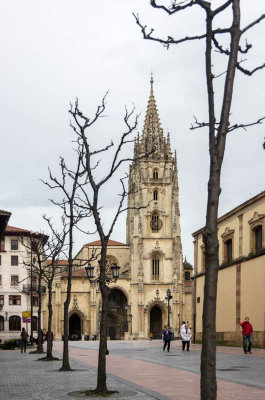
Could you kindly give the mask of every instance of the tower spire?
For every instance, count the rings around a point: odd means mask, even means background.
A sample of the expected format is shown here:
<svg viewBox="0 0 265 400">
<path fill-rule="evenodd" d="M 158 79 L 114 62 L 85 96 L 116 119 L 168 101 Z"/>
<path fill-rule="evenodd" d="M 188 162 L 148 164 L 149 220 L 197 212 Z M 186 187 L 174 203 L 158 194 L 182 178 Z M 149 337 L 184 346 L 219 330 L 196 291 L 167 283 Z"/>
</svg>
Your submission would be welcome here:
<svg viewBox="0 0 265 400">
<path fill-rule="evenodd" d="M 150 89 L 150 93 L 145 119 L 144 127 L 141 140 L 141 144 L 144 148 L 144 152 L 153 152 L 152 154 L 158 156 L 161 152 L 161 145 L 163 142 L 163 131 L 160 125 L 160 122 L 158 112 L 154 95 L 153 85 L 154 81 L 153 76 L 153 72 L 151 72 L 151 76 L 150 83 L 151 87 Z M 153 151 L 155 147 L 155 152 Z"/>
</svg>

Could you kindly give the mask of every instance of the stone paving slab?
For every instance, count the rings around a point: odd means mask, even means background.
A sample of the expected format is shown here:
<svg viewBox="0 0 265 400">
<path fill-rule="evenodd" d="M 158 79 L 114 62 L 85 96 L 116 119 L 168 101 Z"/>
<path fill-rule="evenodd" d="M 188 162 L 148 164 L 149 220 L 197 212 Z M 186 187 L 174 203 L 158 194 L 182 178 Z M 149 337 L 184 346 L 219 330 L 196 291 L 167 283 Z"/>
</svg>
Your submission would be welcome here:
<svg viewBox="0 0 265 400">
<path fill-rule="evenodd" d="M 14 351 L 0 351 L 0 400 L 45 400 L 78 399 L 78 396 L 69 396 L 70 392 L 92 389 L 96 387 L 96 369 L 82 362 L 71 359 L 71 368 L 76 370 L 72 372 L 62 372 L 58 371 L 62 364 L 61 361 L 46 362 L 38 361 L 39 355 L 26 353 L 22 355 L 18 349 Z M 109 390 L 117 390 L 119 393 L 112 396 L 113 399 L 126 400 L 153 400 L 154 398 L 135 387 L 131 387 L 120 381 L 108 376 L 107 383 Z"/>
<path fill-rule="evenodd" d="M 199 400 L 200 396 L 200 385 L 199 364 L 200 352 L 195 350 L 189 353 L 182 353 L 178 345 L 168 354 L 162 351 L 156 343 L 144 342 L 146 343 L 125 343 L 109 342 L 108 347 L 111 353 L 107 358 L 107 371 L 113 375 L 120 378 L 124 381 L 129 382 L 133 385 L 137 385 L 147 390 L 152 390 L 160 396 L 167 397 L 174 400 L 191 400 L 189 399 Z M 221 358 L 218 363 L 218 367 L 225 366 L 217 371 L 217 375 L 226 377 L 226 379 L 218 379 L 218 400 L 228 400 L 232 399 L 237 400 L 265 400 L 265 395 L 264 374 L 265 360 L 262 358 L 242 355 L 241 353 L 236 355 L 232 354 L 221 354 L 217 356 Z M 97 366 L 97 349 L 98 343 L 70 342 L 70 354 L 71 358 L 82 360 L 90 365 Z M 240 383 L 234 383 L 235 379 L 239 379 Z M 60 344 L 56 342 L 56 346 L 59 350 Z M 254 376 L 260 374 L 256 380 Z M 184 368 L 178 368 L 183 364 Z M 250 368 L 244 371 L 244 367 Z M 193 362 L 188 366 L 189 361 Z M 195 368 L 196 372 L 191 372 Z"/>
</svg>

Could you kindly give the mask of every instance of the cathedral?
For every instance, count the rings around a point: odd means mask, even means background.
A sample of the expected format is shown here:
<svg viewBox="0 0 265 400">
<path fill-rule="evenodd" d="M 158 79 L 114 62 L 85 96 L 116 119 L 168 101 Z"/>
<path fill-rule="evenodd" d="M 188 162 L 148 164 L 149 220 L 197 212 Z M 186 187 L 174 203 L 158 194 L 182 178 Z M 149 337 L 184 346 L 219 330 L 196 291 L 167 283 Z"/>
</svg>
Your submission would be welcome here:
<svg viewBox="0 0 265 400">
<path fill-rule="evenodd" d="M 109 240 L 107 255 L 107 274 L 114 263 L 121 267 L 117 282 L 109 284 L 110 289 L 107 322 L 107 334 L 110 340 L 129 339 L 162 338 L 162 328 L 169 322 L 175 337 L 179 335 L 179 331 L 182 320 L 189 321 L 192 327 L 192 298 L 191 265 L 183 260 L 181 239 L 178 176 L 176 152 L 172 154 L 169 134 L 164 136 L 160 122 L 153 89 L 153 79 L 151 79 L 151 88 L 142 135 L 136 138 L 134 146 L 134 158 L 129 171 L 129 191 L 126 227 L 126 243 Z M 101 308 L 101 298 L 98 286 L 89 282 L 84 267 L 75 267 L 73 272 L 71 302 L 69 309 L 69 339 L 98 339 Z M 63 332 L 63 305 L 66 297 L 67 283 L 67 273 L 55 278 L 53 293 L 53 330 L 55 339 L 61 340 Z M 100 241 L 94 241 L 83 246 L 76 256 L 77 260 L 87 260 L 96 249 L 100 249 Z M 47 309 L 44 308 L 43 328 L 47 330 Z M 97 260 L 93 263 L 96 277 L 99 267 Z"/>
</svg>

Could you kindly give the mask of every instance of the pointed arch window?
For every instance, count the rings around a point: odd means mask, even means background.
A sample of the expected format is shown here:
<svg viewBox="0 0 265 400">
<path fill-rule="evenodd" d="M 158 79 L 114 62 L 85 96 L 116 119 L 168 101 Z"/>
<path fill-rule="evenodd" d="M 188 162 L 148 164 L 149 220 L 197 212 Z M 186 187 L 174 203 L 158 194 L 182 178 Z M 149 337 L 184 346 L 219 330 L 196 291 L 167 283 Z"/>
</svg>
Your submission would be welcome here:
<svg viewBox="0 0 265 400">
<path fill-rule="evenodd" d="M 159 217 L 159 213 L 156 211 L 155 210 L 152 214 L 151 219 L 151 227 L 153 232 L 158 232 L 159 230 L 162 226 L 162 222 L 160 218 Z"/>
<path fill-rule="evenodd" d="M 158 171 L 159 170 L 155 169 L 153 171 L 153 179 L 156 179 L 157 181 L 158 177 Z"/>
<path fill-rule="evenodd" d="M 159 276 L 160 270 L 159 272 L 160 266 L 160 261 L 159 256 L 158 254 L 154 254 L 152 261 L 152 279 L 155 280 L 159 280 Z"/>
<path fill-rule="evenodd" d="M 158 200 L 158 191 L 156 190 L 154 190 L 153 195 L 153 200 L 156 201 Z"/>
</svg>

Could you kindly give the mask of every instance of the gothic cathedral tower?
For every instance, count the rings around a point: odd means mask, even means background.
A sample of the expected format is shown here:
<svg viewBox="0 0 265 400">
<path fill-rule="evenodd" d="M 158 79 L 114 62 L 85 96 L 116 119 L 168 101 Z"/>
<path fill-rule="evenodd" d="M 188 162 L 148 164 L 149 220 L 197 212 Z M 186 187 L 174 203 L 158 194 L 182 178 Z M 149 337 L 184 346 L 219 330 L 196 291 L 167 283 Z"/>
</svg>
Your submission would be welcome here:
<svg viewBox="0 0 265 400">
<path fill-rule="evenodd" d="M 135 317 L 132 321 L 132 336 L 147 337 L 151 331 L 154 338 L 161 338 L 161 329 L 168 321 L 168 304 L 166 300 L 167 290 L 171 290 L 172 299 L 170 301 L 169 316 L 171 328 L 177 334 L 179 327 L 179 321 L 184 318 L 184 308 L 185 298 L 183 286 L 183 274 L 182 251 L 180 227 L 179 195 L 176 153 L 172 156 L 169 132 L 165 138 L 160 123 L 153 88 L 153 79 L 151 79 L 151 90 L 142 135 L 135 140 L 134 154 L 135 160 L 130 167 L 129 180 L 129 191 L 127 221 L 127 243 L 130 249 L 129 270 L 131 278 L 131 314 Z"/>
</svg>

